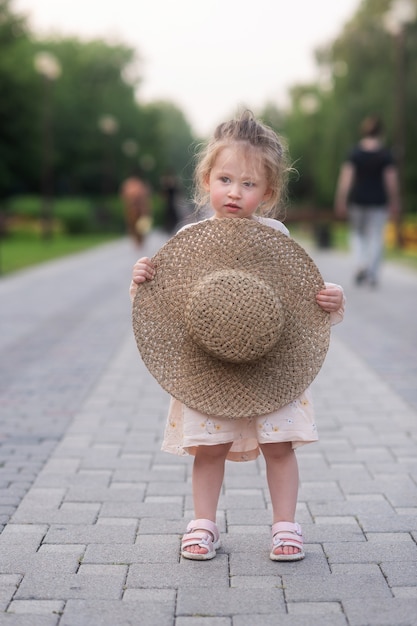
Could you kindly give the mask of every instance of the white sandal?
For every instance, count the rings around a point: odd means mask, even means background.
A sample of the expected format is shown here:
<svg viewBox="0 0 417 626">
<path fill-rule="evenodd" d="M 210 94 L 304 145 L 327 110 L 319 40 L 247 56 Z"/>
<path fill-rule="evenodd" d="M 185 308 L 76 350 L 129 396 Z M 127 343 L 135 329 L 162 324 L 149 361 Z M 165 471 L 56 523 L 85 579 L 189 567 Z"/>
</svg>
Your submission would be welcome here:
<svg viewBox="0 0 417 626">
<path fill-rule="evenodd" d="M 190 522 L 187 527 L 187 531 L 182 538 L 181 549 L 181 556 L 188 559 L 195 560 L 210 560 L 216 556 L 216 551 L 221 545 L 219 533 L 218 529 L 215 523 L 210 520 L 204 519 L 197 519 Z M 194 545 L 207 549 L 207 553 L 194 553 L 185 549 Z"/>
<path fill-rule="evenodd" d="M 276 561 L 293 561 L 302 560 L 305 556 L 303 548 L 303 539 L 301 527 L 298 523 L 282 522 L 278 522 L 272 525 L 272 546 L 270 555 L 270 559 Z M 284 547 L 287 546 L 291 546 L 299 549 L 299 551 L 293 554 L 276 554 L 275 551 L 278 547 Z"/>
</svg>

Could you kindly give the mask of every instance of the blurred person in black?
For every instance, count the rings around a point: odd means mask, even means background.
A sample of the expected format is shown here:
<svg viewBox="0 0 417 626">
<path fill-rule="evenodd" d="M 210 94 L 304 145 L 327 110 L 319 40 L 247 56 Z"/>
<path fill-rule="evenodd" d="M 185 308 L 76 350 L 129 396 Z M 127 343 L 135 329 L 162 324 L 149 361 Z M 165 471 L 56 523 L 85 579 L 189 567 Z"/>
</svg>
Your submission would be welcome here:
<svg viewBox="0 0 417 626">
<path fill-rule="evenodd" d="M 165 202 L 164 213 L 164 226 L 166 231 L 170 234 L 174 234 L 177 228 L 180 218 L 178 208 L 179 210 L 178 204 L 179 186 L 177 178 L 173 170 L 168 169 L 161 178 L 161 190 Z"/>
<path fill-rule="evenodd" d="M 399 214 L 399 189 L 397 169 L 391 151 L 384 145 L 382 137 L 383 127 L 381 119 L 377 116 L 368 116 L 362 122 L 360 128 L 361 138 L 357 145 L 352 148 L 341 168 L 338 180 L 335 197 L 335 211 L 338 218 L 349 217 L 351 233 L 351 243 L 356 266 L 355 281 L 357 285 L 366 283 L 373 287 L 377 287 L 384 247 L 384 230 L 388 218 L 396 219 Z"/>
</svg>

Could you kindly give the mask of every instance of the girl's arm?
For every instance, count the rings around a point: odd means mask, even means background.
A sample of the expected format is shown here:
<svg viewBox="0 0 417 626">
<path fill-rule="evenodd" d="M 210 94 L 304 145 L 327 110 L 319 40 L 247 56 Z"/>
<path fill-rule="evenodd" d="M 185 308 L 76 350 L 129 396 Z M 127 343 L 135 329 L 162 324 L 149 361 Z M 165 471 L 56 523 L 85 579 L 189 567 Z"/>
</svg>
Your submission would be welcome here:
<svg viewBox="0 0 417 626">
<path fill-rule="evenodd" d="M 341 286 L 333 283 L 329 283 L 325 282 L 325 288 L 317 294 L 316 299 L 317 303 L 326 311 L 330 313 L 330 323 L 334 325 L 341 322 L 343 320 L 345 308 L 345 299 L 344 292 Z"/>
<path fill-rule="evenodd" d="M 137 290 L 138 284 L 145 282 L 147 280 L 152 280 L 155 274 L 155 270 L 154 266 L 151 261 L 148 257 L 143 257 L 138 260 L 133 267 L 132 278 L 129 290 L 130 299 L 133 301 Z"/>
</svg>

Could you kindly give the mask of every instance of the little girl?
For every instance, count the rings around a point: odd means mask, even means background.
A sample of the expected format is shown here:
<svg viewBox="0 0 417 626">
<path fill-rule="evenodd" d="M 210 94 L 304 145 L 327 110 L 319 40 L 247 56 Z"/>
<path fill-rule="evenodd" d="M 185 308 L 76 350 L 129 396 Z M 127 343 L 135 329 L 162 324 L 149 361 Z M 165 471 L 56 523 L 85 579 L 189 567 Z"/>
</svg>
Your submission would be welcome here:
<svg viewBox="0 0 417 626">
<path fill-rule="evenodd" d="M 272 506 L 272 542 L 270 558 L 277 561 L 296 561 L 304 558 L 303 541 L 301 527 L 295 520 L 299 481 L 295 448 L 318 439 L 311 400 L 310 387 L 293 402 L 270 414 L 255 418 L 232 419 L 204 415 L 172 397 L 162 449 L 175 454 L 190 454 L 194 456 L 192 483 L 195 519 L 191 521 L 182 540 L 181 554 L 185 559 L 206 560 L 215 557 L 220 541 L 216 521 L 216 512 L 223 479 L 226 460 L 243 461 L 254 459 L 262 452 L 266 462 L 267 479 Z M 254 220 L 289 236 L 289 231 L 281 222 L 266 216 L 278 207 L 284 191 L 288 169 L 282 140 L 274 131 L 253 118 L 251 112 L 245 112 L 237 119 L 221 124 L 201 155 L 195 171 L 196 200 L 199 207 L 209 203 L 213 213 L 212 219 L 232 218 Z M 344 299 L 342 287 L 326 282 L 326 287 L 317 294 L 316 301 L 329 314 L 333 325 L 343 319 Z M 155 269 L 150 259 L 145 257 L 138 260 L 134 266 L 130 293 L 133 300 L 138 284 L 154 279 Z"/>
</svg>

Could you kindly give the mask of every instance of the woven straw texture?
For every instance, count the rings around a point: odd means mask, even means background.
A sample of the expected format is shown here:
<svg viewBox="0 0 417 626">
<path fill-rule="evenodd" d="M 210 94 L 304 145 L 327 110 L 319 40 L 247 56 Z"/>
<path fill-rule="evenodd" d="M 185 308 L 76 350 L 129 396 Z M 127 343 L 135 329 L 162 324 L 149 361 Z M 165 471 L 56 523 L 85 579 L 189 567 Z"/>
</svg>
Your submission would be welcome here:
<svg viewBox="0 0 417 626">
<path fill-rule="evenodd" d="M 328 349 L 330 334 L 329 315 L 316 304 L 315 297 L 325 284 L 315 264 L 302 247 L 285 235 L 254 220 L 240 219 L 205 220 L 183 230 L 166 243 L 152 259 L 157 269 L 154 280 L 139 285 L 133 305 L 133 328 L 139 351 L 147 368 L 165 390 L 188 406 L 205 414 L 234 419 L 271 413 L 297 398 L 312 382 L 321 368 Z"/>
</svg>

